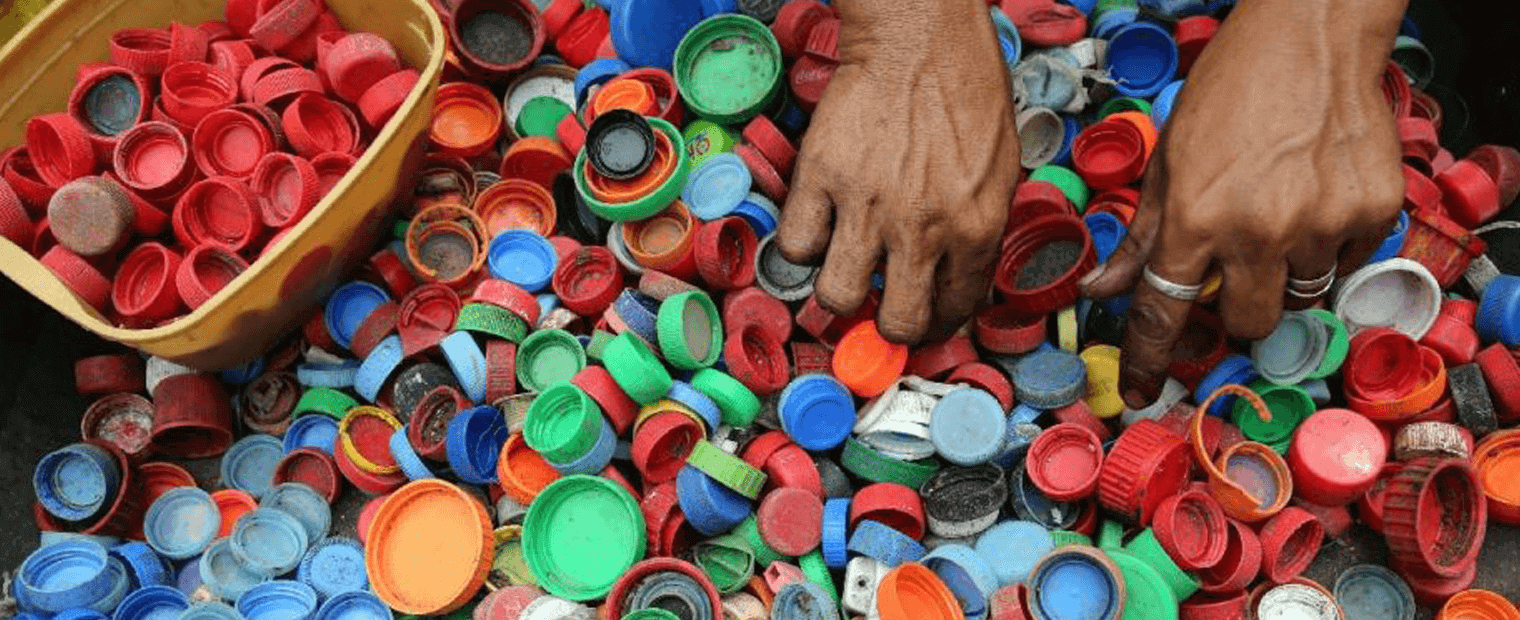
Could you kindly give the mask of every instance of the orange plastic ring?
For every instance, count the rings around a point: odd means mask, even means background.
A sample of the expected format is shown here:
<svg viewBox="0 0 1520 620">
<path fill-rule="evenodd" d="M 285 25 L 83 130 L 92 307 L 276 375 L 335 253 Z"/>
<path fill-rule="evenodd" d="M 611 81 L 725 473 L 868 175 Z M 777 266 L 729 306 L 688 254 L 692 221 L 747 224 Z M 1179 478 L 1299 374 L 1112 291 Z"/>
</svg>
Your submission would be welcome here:
<svg viewBox="0 0 1520 620">
<path fill-rule="evenodd" d="M 1240 384 L 1226 384 L 1213 392 L 1194 410 L 1190 436 L 1196 459 L 1203 467 L 1209 479 L 1210 493 L 1230 517 L 1249 523 L 1260 522 L 1281 511 L 1293 494 L 1292 476 L 1286 462 L 1275 450 L 1264 444 L 1248 441 L 1236 444 L 1226 449 L 1215 459 L 1211 460 L 1203 438 L 1202 429 L 1204 415 L 1218 398 L 1233 395 L 1244 399 L 1263 421 L 1271 422 L 1271 411 L 1258 394 Z M 1256 459 L 1263 463 L 1271 475 L 1276 488 L 1276 496 L 1265 502 L 1226 474 L 1230 463 L 1236 456 Z"/>
<path fill-rule="evenodd" d="M 1436 617 L 1436 620 L 1473 620 L 1480 619 L 1503 620 L 1520 620 L 1520 611 L 1509 601 L 1501 595 L 1491 591 L 1479 589 L 1470 589 L 1456 594 L 1449 599 Z"/>
<path fill-rule="evenodd" d="M 250 494 L 244 491 L 233 489 L 224 489 L 212 493 L 211 498 L 218 509 L 221 519 L 220 528 L 216 537 L 220 538 L 230 535 L 238 519 L 245 514 L 258 508 L 257 500 Z"/>
<path fill-rule="evenodd" d="M 622 78 L 612 80 L 603 85 L 592 98 L 586 114 L 588 124 L 601 114 L 614 109 L 626 109 L 643 116 L 652 116 L 658 113 L 658 102 L 653 88 L 645 82 L 635 79 Z"/>
<path fill-rule="evenodd" d="M 593 196 L 604 202 L 615 204 L 631 202 L 649 195 L 662 185 L 673 174 L 680 163 L 668 136 L 663 132 L 656 132 L 656 151 L 654 160 L 645 174 L 627 181 L 616 181 L 602 177 L 593 172 L 588 158 L 584 166 L 584 174 Z"/>
<path fill-rule="evenodd" d="M 1428 347 L 1420 345 L 1420 352 L 1422 357 L 1421 382 L 1413 391 L 1401 397 L 1387 401 L 1373 401 L 1348 391 L 1346 395 L 1350 408 L 1378 422 L 1393 422 L 1405 420 L 1431 408 L 1445 393 L 1448 381 L 1445 364 L 1439 353 Z"/>
<path fill-rule="evenodd" d="M 1149 115 L 1145 113 L 1131 110 L 1112 114 L 1105 119 L 1114 119 L 1126 121 L 1135 126 L 1141 133 L 1145 159 L 1147 163 L 1158 141 L 1158 131 Z"/>
<path fill-rule="evenodd" d="M 640 264 L 651 269 L 666 270 L 679 262 L 687 253 L 694 241 L 699 224 L 681 200 L 676 200 L 668 207 L 659 213 L 647 219 L 626 223 L 622 230 L 623 241 L 631 256 Z"/>
<path fill-rule="evenodd" d="M 493 238 L 504 230 L 519 229 L 530 230 L 544 237 L 552 236 L 557 222 L 557 209 L 553 197 L 547 189 L 535 182 L 518 178 L 509 178 L 488 187 L 475 198 L 473 208 L 484 223 L 487 238 Z"/>
<path fill-rule="evenodd" d="M 485 247 L 488 240 L 483 238 L 486 228 L 482 220 L 471 210 L 461 205 L 445 203 L 431 206 L 417 215 L 408 228 L 405 244 L 410 263 L 425 280 L 436 281 L 453 287 L 457 290 L 468 287 L 479 272 L 486 259 Z M 473 243 L 475 252 L 471 264 L 451 278 L 440 279 L 437 271 L 427 266 L 422 260 L 421 244 L 428 236 L 441 232 L 450 232 L 464 236 Z"/>
<path fill-rule="evenodd" d="M 442 615 L 458 609 L 480 590 L 490 569 L 494 553 L 494 533 L 489 515 L 477 498 L 452 484 L 439 479 L 428 478 L 411 482 L 388 496 L 378 509 L 369 527 L 365 552 L 365 561 L 372 591 L 389 606 L 405 614 L 420 615 Z"/>
<path fill-rule="evenodd" d="M 519 432 L 511 435 L 500 452 L 497 468 L 499 483 L 503 491 L 518 503 L 525 506 L 531 503 L 544 488 L 560 478 L 560 474 L 535 451 L 528 447 Z"/>
</svg>

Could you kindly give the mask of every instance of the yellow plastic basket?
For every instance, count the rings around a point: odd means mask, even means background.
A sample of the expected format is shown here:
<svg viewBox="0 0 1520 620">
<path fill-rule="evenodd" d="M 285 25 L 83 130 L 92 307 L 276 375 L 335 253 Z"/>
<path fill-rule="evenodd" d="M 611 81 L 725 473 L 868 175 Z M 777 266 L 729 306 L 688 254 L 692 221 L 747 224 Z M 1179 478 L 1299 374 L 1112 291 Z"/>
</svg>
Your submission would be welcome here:
<svg viewBox="0 0 1520 620">
<path fill-rule="evenodd" d="M 96 334 L 196 368 L 217 369 L 235 366 L 272 346 L 281 335 L 304 321 L 342 276 L 374 250 L 397 198 L 410 194 L 410 181 L 420 164 L 431 119 L 432 104 L 446 49 L 445 32 L 436 14 L 424 0 L 326 0 L 329 7 L 349 30 L 377 33 L 393 43 L 405 63 L 421 71 L 419 84 L 342 181 L 286 236 L 268 249 L 248 270 L 195 311 L 165 326 L 141 330 L 119 329 L 82 300 L 22 248 L 0 237 L 0 272 L 73 321 Z M 75 81 L 75 68 L 83 63 L 108 61 L 108 37 L 119 28 L 166 28 L 172 20 L 189 24 L 222 19 L 223 3 L 219 0 L 56 0 L 0 50 L 0 146 L 23 145 L 25 122 L 34 115 L 63 111 Z"/>
</svg>

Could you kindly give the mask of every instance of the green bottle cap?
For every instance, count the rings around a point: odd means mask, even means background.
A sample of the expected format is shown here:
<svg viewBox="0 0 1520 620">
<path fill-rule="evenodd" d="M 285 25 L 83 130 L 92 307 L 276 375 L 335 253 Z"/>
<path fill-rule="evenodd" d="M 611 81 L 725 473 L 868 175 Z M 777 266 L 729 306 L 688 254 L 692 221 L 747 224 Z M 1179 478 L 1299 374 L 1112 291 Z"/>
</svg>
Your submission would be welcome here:
<svg viewBox="0 0 1520 620">
<path fill-rule="evenodd" d="M 657 315 L 657 331 L 658 341 L 667 361 L 677 368 L 691 370 L 708 367 L 714 364 L 721 355 L 723 347 L 723 335 L 722 324 L 718 309 L 706 292 L 698 290 L 678 293 L 661 302 Z"/>
<path fill-rule="evenodd" d="M 1199 589 L 1199 581 L 1193 576 L 1177 566 L 1156 538 L 1152 529 L 1148 528 L 1134 538 L 1125 549 L 1154 568 L 1168 586 L 1177 600 L 1185 600 Z"/>
<path fill-rule="evenodd" d="M 645 522 L 638 501 L 622 486 L 606 478 L 586 475 L 570 475 L 551 483 L 532 501 L 522 527 L 523 549 L 529 567 L 547 593 L 574 601 L 586 601 L 604 597 L 616 581 L 645 555 L 647 536 Z"/>
<path fill-rule="evenodd" d="M 736 592 L 743 588 L 754 573 L 755 555 L 744 537 L 736 533 L 731 533 L 698 543 L 691 548 L 695 563 L 713 582 L 715 587 L 722 593 L 727 594 Z"/>
<path fill-rule="evenodd" d="M 293 411 L 292 417 L 313 413 L 319 413 L 327 415 L 335 419 L 341 419 L 349 409 L 358 406 L 358 401 L 352 397 L 335 389 L 324 387 L 313 387 L 306 390 L 302 395 Z"/>
<path fill-rule="evenodd" d="M 1128 111 L 1137 111 L 1149 115 L 1151 112 L 1151 104 L 1146 100 L 1136 97 L 1117 97 L 1109 100 L 1100 107 L 1098 114 L 1098 118 L 1105 118 L 1113 114 Z"/>
<path fill-rule="evenodd" d="M 600 361 L 606 346 L 615 338 L 615 334 L 602 330 L 595 330 L 592 334 L 589 342 L 586 346 L 586 353 L 589 358 L 595 360 Z"/>
<path fill-rule="evenodd" d="M 783 73 L 782 55 L 775 37 L 764 24 L 750 17 L 736 14 L 718 14 L 700 22 L 688 30 L 677 47 L 674 58 L 674 77 L 679 91 L 690 110 L 699 116 L 718 123 L 731 125 L 747 121 L 772 104 L 781 89 Z"/>
<path fill-rule="evenodd" d="M 1078 174 L 1069 168 L 1053 164 L 1049 164 L 1035 169 L 1029 174 L 1028 181 L 1044 181 L 1056 185 L 1074 205 L 1078 213 L 1083 213 L 1090 197 L 1090 190 Z"/>
<path fill-rule="evenodd" d="M 516 122 L 515 129 L 520 137 L 528 137 L 532 136 L 554 138 L 558 127 L 563 118 L 572 112 L 569 106 L 557 97 L 549 96 L 540 96 L 529 100 L 523 105 Z"/>
<path fill-rule="evenodd" d="M 601 432 L 602 412 L 596 401 L 580 388 L 567 382 L 553 384 L 542 391 L 528 408 L 523 430 L 523 440 L 550 463 L 571 463 L 589 453 Z"/>
<path fill-rule="evenodd" d="M 1123 549 L 1123 540 L 1125 533 L 1124 525 L 1118 521 L 1112 519 L 1103 521 L 1098 530 L 1098 547 L 1105 550 Z"/>
<path fill-rule="evenodd" d="M 1157 570 L 1148 563 L 1127 551 L 1119 549 L 1104 549 L 1123 574 L 1125 586 L 1125 602 L 1123 614 L 1119 620 L 1177 620 L 1179 603 L 1172 589 Z"/>
<path fill-rule="evenodd" d="M 516 370 L 520 384 L 528 391 L 540 392 L 554 384 L 568 381 L 586 365 L 586 355 L 582 346 L 575 336 L 562 329 L 550 329 L 534 332 L 522 341 L 518 349 L 516 360 Z"/>
<path fill-rule="evenodd" d="M 755 514 L 750 514 L 740 525 L 735 527 L 732 532 L 742 537 L 752 552 L 756 565 L 763 570 L 772 563 L 778 561 L 792 561 L 791 557 L 783 555 L 769 546 L 758 532 L 758 522 Z"/>
<path fill-rule="evenodd" d="M 1329 343 L 1319 365 L 1307 378 L 1310 380 L 1326 378 L 1338 371 L 1344 362 L 1349 350 L 1349 335 L 1347 327 L 1341 319 L 1333 313 L 1323 309 L 1316 308 L 1304 311 L 1307 315 L 1322 322 L 1330 331 Z"/>
<path fill-rule="evenodd" d="M 396 239 L 406 239 L 406 234 L 411 224 L 410 220 L 398 219 L 394 224 L 392 229 L 393 235 Z"/>
<path fill-rule="evenodd" d="M 1293 432 L 1302 421 L 1317 409 L 1311 396 L 1300 387 L 1275 385 L 1265 380 L 1257 380 L 1247 386 L 1258 394 L 1272 413 L 1272 421 L 1263 421 L 1249 402 L 1238 398 L 1232 409 L 1233 421 L 1248 439 L 1270 445 L 1290 439 Z"/>
<path fill-rule="evenodd" d="M 668 371 L 647 345 L 632 332 L 624 332 L 608 343 L 603 352 L 603 364 L 616 383 L 634 400 L 643 406 L 657 401 L 669 393 L 674 383 Z"/>
<path fill-rule="evenodd" d="M 846 440 L 840 459 L 842 467 L 862 478 L 875 482 L 892 482 L 914 489 L 920 488 L 940 467 L 939 462 L 931 457 L 916 461 L 905 461 L 886 456 L 852 437 Z"/>
<path fill-rule="evenodd" d="M 729 130 L 718 124 L 705 120 L 698 120 L 689 124 L 684 133 L 684 142 L 688 157 L 693 167 L 698 167 L 709 158 L 717 154 L 731 152 L 736 142 L 734 136 Z"/>
<path fill-rule="evenodd" d="M 816 549 L 808 554 L 798 558 L 798 565 L 809 581 L 817 585 L 830 595 L 837 606 L 840 601 L 839 593 L 828 568 L 823 558 L 821 550 Z"/>
<path fill-rule="evenodd" d="M 1051 537 L 1056 547 L 1067 546 L 1093 546 L 1093 540 L 1088 536 L 1079 532 L 1064 530 L 1052 530 Z"/>
<path fill-rule="evenodd" d="M 751 425 L 761 411 L 762 405 L 758 397 L 738 380 L 720 370 L 705 368 L 694 373 L 690 382 L 693 387 L 715 401 L 720 408 L 722 423 L 735 428 L 744 428 Z"/>
<path fill-rule="evenodd" d="M 516 343 L 521 343 L 528 333 L 528 327 L 521 317 L 502 307 L 487 303 L 471 302 L 462 307 L 456 320 L 455 329 L 461 331 L 467 331 L 489 335 Z"/>
</svg>

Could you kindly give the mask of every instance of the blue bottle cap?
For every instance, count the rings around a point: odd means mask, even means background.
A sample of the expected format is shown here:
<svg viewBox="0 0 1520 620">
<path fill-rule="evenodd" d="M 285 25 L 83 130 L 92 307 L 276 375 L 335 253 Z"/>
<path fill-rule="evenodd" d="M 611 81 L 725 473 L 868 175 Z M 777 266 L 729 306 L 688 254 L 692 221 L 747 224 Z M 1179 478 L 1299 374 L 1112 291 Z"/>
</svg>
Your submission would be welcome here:
<svg viewBox="0 0 1520 620">
<path fill-rule="evenodd" d="M 704 419 L 709 433 L 715 433 L 721 422 L 721 409 L 714 400 L 695 388 L 685 381 L 675 381 L 669 393 L 666 398 L 685 406 L 696 412 Z"/>
<path fill-rule="evenodd" d="M 618 58 L 598 58 L 583 66 L 577 73 L 573 83 L 575 100 L 577 109 L 584 107 L 592 87 L 601 85 L 623 73 L 633 69 L 627 63 Z"/>
<path fill-rule="evenodd" d="M 442 340 L 440 347 L 446 361 L 453 372 L 465 396 L 475 403 L 479 403 L 485 400 L 488 381 L 488 369 L 484 354 L 472 335 L 466 331 L 456 331 Z"/>
<path fill-rule="evenodd" d="M 331 525 L 332 517 L 331 508 L 324 498 L 308 485 L 297 482 L 287 482 L 275 486 L 261 497 L 260 508 L 270 508 L 284 512 L 295 518 L 305 529 L 308 541 L 315 541 L 326 537 Z"/>
<path fill-rule="evenodd" d="M 282 575 L 294 570 L 306 552 L 309 542 L 305 527 L 294 517 L 282 511 L 268 508 L 259 508 L 245 514 L 239 518 L 228 538 L 232 552 L 253 570 L 271 575 Z"/>
<path fill-rule="evenodd" d="M 770 614 L 774 620 L 834 620 L 840 617 L 837 605 L 830 593 L 817 584 L 805 580 L 788 583 L 775 593 Z"/>
<path fill-rule="evenodd" d="M 1034 424 L 1037 419 L 1043 414 L 1042 410 L 1026 404 L 1020 403 L 1013 408 L 1008 417 L 1008 422 L 1010 425 L 1023 424 Z"/>
<path fill-rule="evenodd" d="M 219 372 L 221 379 L 225 382 L 240 385 L 247 384 L 262 374 L 266 368 L 266 361 L 262 355 L 231 369 Z"/>
<path fill-rule="evenodd" d="M 1125 26 L 1136 22 L 1139 17 L 1139 10 L 1134 7 L 1117 7 L 1100 13 L 1092 23 L 1090 30 L 1092 36 L 1106 40 L 1111 38 L 1118 30 Z"/>
<path fill-rule="evenodd" d="M 223 600 L 234 601 L 249 589 L 258 584 L 272 579 L 273 575 L 254 568 L 248 564 L 237 554 L 232 551 L 230 537 L 217 540 L 201 555 L 199 562 L 199 572 L 202 583 L 211 593 Z"/>
<path fill-rule="evenodd" d="M 185 561 L 179 568 L 173 584 L 169 584 L 188 596 L 195 594 L 202 586 L 204 582 L 200 574 L 200 556 Z"/>
<path fill-rule="evenodd" d="M 336 389 L 348 388 L 354 385 L 355 377 L 360 366 L 360 361 L 347 359 L 338 364 L 316 363 L 304 363 L 298 366 L 296 372 L 298 381 L 304 386 L 311 387 L 324 387 Z"/>
<path fill-rule="evenodd" d="M 1114 86 L 1116 91 L 1125 96 L 1150 97 L 1155 95 L 1174 79 L 1179 61 L 1179 51 L 1175 40 L 1165 27 L 1149 22 L 1135 22 L 1117 29 L 1109 39 L 1110 43 L 1106 58 L 1106 65 L 1116 82 Z"/>
<path fill-rule="evenodd" d="M 1298 386 L 1309 394 L 1315 404 L 1322 407 L 1327 405 L 1334 398 L 1326 379 L 1317 379 L 1304 382 Z"/>
<path fill-rule="evenodd" d="M 114 620 L 173 620 L 190 607 L 189 599 L 185 594 L 176 589 L 165 586 L 149 586 L 130 593 L 120 603 L 114 613 Z"/>
<path fill-rule="evenodd" d="M 170 490 L 154 501 L 145 514 L 143 529 L 147 543 L 157 553 L 171 560 L 183 560 L 202 553 L 212 541 L 220 529 L 220 510 L 207 492 L 195 487 L 178 487 Z"/>
<path fill-rule="evenodd" d="M 847 545 L 848 553 L 870 557 L 889 567 L 894 567 L 907 562 L 918 562 L 927 552 L 920 543 L 899 531 L 878 521 L 863 518 L 856 525 Z"/>
<path fill-rule="evenodd" d="M 610 33 L 614 48 L 620 57 L 630 65 L 640 67 L 654 67 L 667 70 L 671 68 L 675 51 L 685 33 L 704 18 L 704 8 L 700 2 L 676 0 L 622 0 L 610 12 Z"/>
<path fill-rule="evenodd" d="M 404 350 L 399 335 L 393 334 L 381 340 L 364 360 L 357 371 L 354 380 L 354 391 L 370 402 L 376 401 L 384 384 L 400 364 L 404 356 Z"/>
<path fill-rule="evenodd" d="M 85 540 L 97 543 L 109 549 L 121 544 L 121 539 L 116 537 L 86 534 L 75 532 L 41 531 L 38 533 L 39 547 L 71 540 Z"/>
<path fill-rule="evenodd" d="M 1029 423 L 1016 423 L 1010 420 L 1006 426 L 1000 451 L 990 462 L 1005 470 L 1012 469 L 1025 458 L 1029 448 L 1042 431 L 1040 426 Z"/>
<path fill-rule="evenodd" d="M 849 437 L 856 420 L 856 411 L 851 393 L 842 383 L 830 376 L 821 374 L 808 374 L 796 378 L 780 393 L 777 408 L 783 429 L 792 440 L 806 450 L 815 451 L 829 450 L 840 445 Z"/>
<path fill-rule="evenodd" d="M 105 510 L 108 501 L 116 495 L 121 475 L 115 459 L 108 450 L 87 443 L 75 443 L 47 454 L 38 463 L 34 471 L 33 481 L 37 499 L 49 513 L 60 519 L 68 521 L 88 521 Z"/>
<path fill-rule="evenodd" d="M 242 614 L 232 607 L 220 602 L 200 602 L 192 605 L 180 614 L 175 620 L 245 620 Z"/>
<path fill-rule="evenodd" d="M 529 230 L 511 229 L 500 233 L 490 242 L 488 250 L 488 267 L 493 276 L 517 285 L 531 293 L 537 293 L 549 285 L 557 262 L 557 255 L 552 244 L 543 236 Z"/>
<path fill-rule="evenodd" d="M 613 456 L 618 442 L 612 426 L 604 419 L 597 439 L 588 452 L 570 463 L 550 463 L 561 475 L 588 474 L 595 475 L 607 467 Z"/>
<path fill-rule="evenodd" d="M 1098 261 L 1102 263 L 1107 261 L 1127 234 L 1127 227 L 1113 213 L 1101 212 L 1086 215 L 1083 220 L 1091 235 Z"/>
<path fill-rule="evenodd" d="M 535 298 L 540 310 L 540 316 L 545 316 L 560 306 L 559 298 L 552 293 L 543 293 L 536 296 Z"/>
<path fill-rule="evenodd" d="M 969 620 L 986 617 L 990 611 L 988 601 L 1000 584 L 999 579 L 985 559 L 970 547 L 963 544 L 953 543 L 939 546 L 924 557 L 921 562 L 938 576 L 952 592 Z"/>
<path fill-rule="evenodd" d="M 1152 121 L 1158 132 L 1164 128 L 1170 116 L 1175 100 L 1184 84 L 1184 80 L 1179 79 L 1172 82 L 1164 87 L 1153 100 L 1150 114 Z"/>
<path fill-rule="evenodd" d="M 758 238 L 763 238 L 775 230 L 779 223 L 779 212 L 774 203 L 762 195 L 751 192 L 734 210 L 732 215 L 740 217 L 748 223 Z"/>
<path fill-rule="evenodd" d="M 738 5 L 736 0 L 700 0 L 703 8 L 703 16 L 704 18 L 723 13 L 739 13 Z"/>
<path fill-rule="evenodd" d="M 826 565 L 830 568 L 837 569 L 845 568 L 849 560 L 847 551 L 848 539 L 848 520 L 851 501 L 849 497 L 829 498 L 824 504 L 822 520 L 822 532 L 820 548 Z"/>
<path fill-rule="evenodd" d="M 1012 374 L 1018 400 L 1037 408 L 1049 410 L 1072 404 L 1086 393 L 1086 365 L 1075 353 L 1052 347 L 1043 347 L 1019 360 L 1015 366 Z"/>
<path fill-rule="evenodd" d="M 1411 589 L 1400 576 L 1383 566 L 1368 564 L 1351 566 L 1343 571 L 1334 584 L 1334 594 L 1344 613 L 1346 620 L 1414 620 L 1416 607 Z"/>
<path fill-rule="evenodd" d="M 105 595 L 89 605 L 90 610 L 103 614 L 111 614 L 126 595 L 136 587 L 130 572 L 123 561 L 119 558 L 113 556 L 108 558 L 108 570 L 110 574 L 110 588 Z"/>
<path fill-rule="evenodd" d="M 1194 392 L 1194 403 L 1201 403 L 1213 392 L 1223 385 L 1235 383 L 1244 385 L 1260 378 L 1250 358 L 1240 354 L 1231 354 L 1223 359 L 1208 373 L 1200 380 Z M 1220 417 L 1232 409 L 1235 396 L 1227 396 L 1216 401 L 1207 412 Z"/>
<path fill-rule="evenodd" d="M 364 590 L 353 590 L 336 595 L 326 601 L 310 620 L 393 620 L 393 615 L 389 607 L 374 594 Z"/>
<path fill-rule="evenodd" d="M 1087 15 L 1091 15 L 1092 11 L 1096 8 L 1099 0 L 1068 0 L 1067 3 L 1076 8 Z"/>
<path fill-rule="evenodd" d="M 660 301 L 638 292 L 630 287 L 621 291 L 614 301 L 613 309 L 630 330 L 651 346 L 651 350 L 659 350 L 658 341 L 657 318 Z"/>
<path fill-rule="evenodd" d="M 1520 344 L 1520 276 L 1502 274 L 1493 279 L 1482 295 L 1476 319 L 1476 327 L 1479 335 L 1486 342 L 1499 341 L 1509 348 Z"/>
<path fill-rule="evenodd" d="M 1067 167 L 1072 167 L 1072 148 L 1076 137 L 1083 128 L 1082 123 L 1072 116 L 1061 114 L 1064 130 L 1063 140 L 1060 147 L 1051 163 Z"/>
<path fill-rule="evenodd" d="M 1003 586 L 1024 582 L 1041 558 L 1055 548 L 1049 531 L 1037 523 L 1026 521 L 1005 521 L 986 530 L 976 542 L 974 548 L 991 567 Z"/>
<path fill-rule="evenodd" d="M 972 466 L 985 463 L 997 455 L 1004 446 L 1007 425 L 1003 410 L 996 398 L 983 390 L 966 387 L 952 391 L 941 398 L 930 415 L 929 436 L 938 454 L 947 461 L 961 466 Z"/>
<path fill-rule="evenodd" d="M 1148 13 L 1167 21 L 1175 21 L 1182 18 L 1195 15 L 1201 15 L 1207 13 L 1208 8 L 1204 0 L 1137 0 L 1137 5 Z"/>
<path fill-rule="evenodd" d="M 372 283 L 361 281 L 353 281 L 340 286 L 332 292 L 325 307 L 324 320 L 329 333 L 335 342 L 346 349 L 351 346 L 352 337 L 365 320 L 377 307 L 390 300 L 390 296 L 380 287 Z"/>
<path fill-rule="evenodd" d="M 1048 530 L 1069 529 L 1073 527 L 1083 510 L 1079 503 L 1071 502 L 1056 502 L 1045 495 L 1033 482 L 1026 472 L 1025 463 L 1021 461 L 1010 471 L 1009 504 L 1018 519 L 1037 523 Z M 1106 449 L 1112 444 L 1105 444 Z"/>
<path fill-rule="evenodd" d="M 220 464 L 221 482 L 229 488 L 246 491 L 256 498 L 260 497 L 271 488 L 271 483 L 277 464 L 283 457 L 283 447 L 281 441 L 271 436 L 262 434 L 254 434 L 241 439 L 228 449 Z"/>
<path fill-rule="evenodd" d="M 496 464 L 502 447 L 510 434 L 504 417 L 500 410 L 488 405 L 482 405 L 458 412 L 449 423 L 446 441 L 447 459 L 455 474 L 462 480 L 471 484 L 485 484 L 497 482 Z"/>
<path fill-rule="evenodd" d="M 367 589 L 368 583 L 363 545 L 351 538 L 334 536 L 324 539 L 313 545 L 298 567 L 297 578 L 311 587 L 324 599 L 346 592 Z"/>
<path fill-rule="evenodd" d="M 74 608 L 62 611 L 52 616 L 52 620 L 104 620 L 108 617 L 105 613 L 91 608 Z"/>
<path fill-rule="evenodd" d="M 749 500 L 742 495 L 726 487 L 696 468 L 687 465 L 682 467 L 677 476 L 677 486 L 678 502 L 690 525 L 705 536 L 716 536 L 740 524 L 752 512 Z"/>
<path fill-rule="evenodd" d="M 1116 620 L 1124 609 L 1123 581 L 1114 564 L 1104 562 L 1098 550 L 1090 548 L 1068 548 L 1056 549 L 1043 559 L 1029 578 L 1030 602 L 1035 616 L 1047 620 Z"/>
<path fill-rule="evenodd" d="M 710 221 L 729 215 L 742 203 L 749 194 L 752 183 L 751 173 L 741 158 L 733 153 L 721 153 L 708 157 L 701 165 L 691 172 L 686 186 L 682 193 L 682 200 L 693 215 L 704 221 Z"/>
<path fill-rule="evenodd" d="M 1401 249 L 1407 235 L 1409 223 L 1409 216 L 1407 211 L 1400 210 L 1398 219 L 1395 225 L 1378 249 L 1369 259 L 1368 263 L 1377 262 L 1395 257 Z"/>
<path fill-rule="evenodd" d="M 62 542 L 37 549 L 29 555 L 20 568 L 17 590 L 26 600 L 29 608 L 48 613 L 53 613 L 76 607 L 86 607 L 105 596 L 114 585 L 109 567 L 109 557 L 105 548 L 95 542 L 75 540 Z"/>
<path fill-rule="evenodd" d="M 247 620 L 285 620 L 306 618 L 318 608 L 317 594 L 311 587 L 301 582 L 286 580 L 275 580 L 256 585 L 240 596 L 236 602 L 236 609 Z"/>
<path fill-rule="evenodd" d="M 109 552 L 111 556 L 118 558 L 123 562 L 136 587 L 155 585 L 172 585 L 174 574 L 171 566 L 145 542 L 131 541 L 112 547 Z"/>
<path fill-rule="evenodd" d="M 283 440 L 283 449 L 287 454 L 297 449 L 305 447 L 312 447 L 325 451 L 330 455 L 334 454 L 339 428 L 337 421 L 325 415 L 316 414 L 298 417 L 287 430 Z"/>
<path fill-rule="evenodd" d="M 436 477 L 424 462 L 411 444 L 408 438 L 408 425 L 404 425 L 394 432 L 389 441 L 390 451 L 397 464 L 409 480 L 416 480 Z"/>
<path fill-rule="evenodd" d="M 1006 65 L 1010 68 L 1014 67 L 1020 62 L 1022 55 L 1022 41 L 1016 26 L 1005 12 L 994 6 L 989 9 L 995 29 L 995 33 L 998 39 L 1000 51 Z"/>
</svg>

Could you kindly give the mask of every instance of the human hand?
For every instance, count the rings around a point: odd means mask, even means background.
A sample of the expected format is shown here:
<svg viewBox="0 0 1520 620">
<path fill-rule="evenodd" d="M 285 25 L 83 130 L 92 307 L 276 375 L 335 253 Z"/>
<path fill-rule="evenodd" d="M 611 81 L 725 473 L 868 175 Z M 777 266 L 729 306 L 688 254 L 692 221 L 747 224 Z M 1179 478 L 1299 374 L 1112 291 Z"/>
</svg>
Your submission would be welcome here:
<svg viewBox="0 0 1520 620">
<path fill-rule="evenodd" d="M 1392 114 L 1378 86 L 1403 8 L 1403 0 L 1380 0 L 1355 7 L 1321 0 L 1265 0 L 1240 4 L 1194 66 L 1147 171 L 1141 203 L 1127 236 L 1113 256 L 1080 283 L 1087 297 L 1114 297 L 1135 286 L 1127 321 L 1120 391 L 1130 408 L 1142 408 L 1158 397 L 1192 302 L 1169 297 L 1141 276 L 1146 265 L 1156 276 L 1183 286 L 1202 283 L 1215 274 L 1221 275 L 1220 312 L 1227 331 L 1238 338 L 1260 339 L 1274 331 L 1284 305 L 1287 279 L 1314 280 L 1333 271 L 1342 275 L 1363 265 L 1382 242 L 1402 202 L 1401 152 Z"/>
<path fill-rule="evenodd" d="M 884 338 L 911 343 L 927 336 L 946 335 L 966 320 L 986 296 L 1020 161 L 1007 73 L 985 4 L 976 0 L 843 0 L 836 3 L 841 13 L 840 66 L 823 96 L 801 149 L 800 160 L 779 230 L 780 249 L 787 260 L 802 263 L 824 259 L 814 290 L 820 306 L 844 316 L 855 312 L 871 289 L 871 276 L 881 258 L 886 257 L 885 289 L 877 321 Z"/>
</svg>

